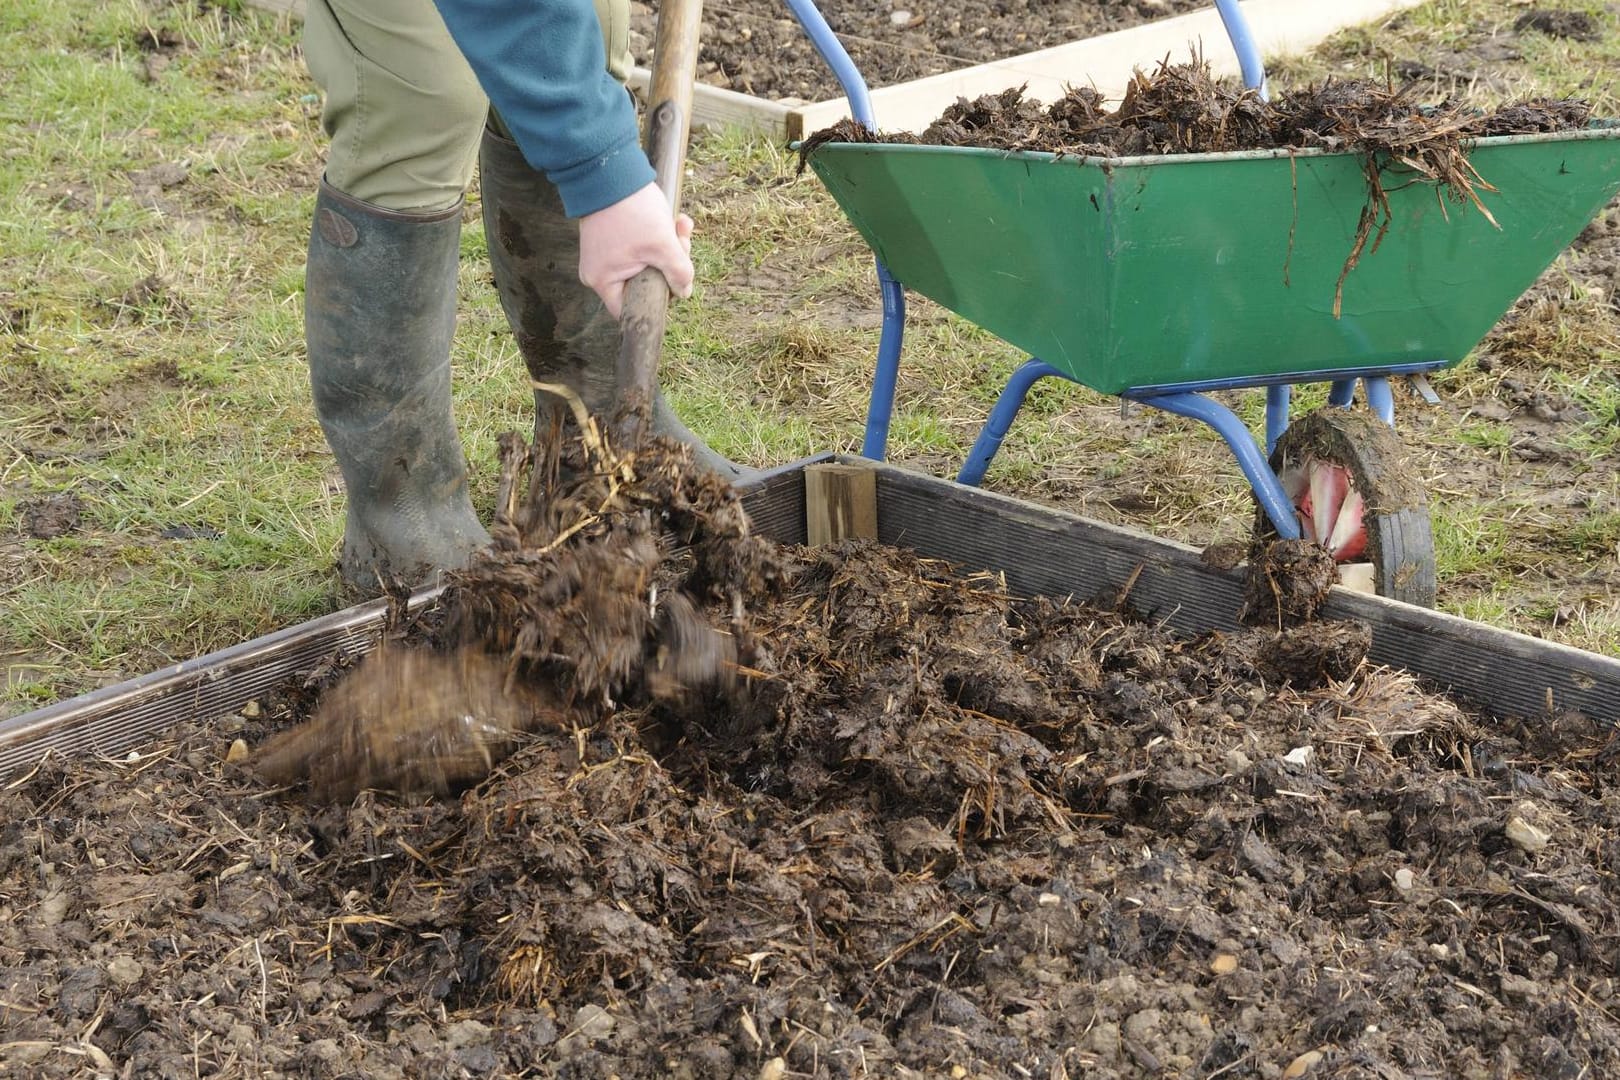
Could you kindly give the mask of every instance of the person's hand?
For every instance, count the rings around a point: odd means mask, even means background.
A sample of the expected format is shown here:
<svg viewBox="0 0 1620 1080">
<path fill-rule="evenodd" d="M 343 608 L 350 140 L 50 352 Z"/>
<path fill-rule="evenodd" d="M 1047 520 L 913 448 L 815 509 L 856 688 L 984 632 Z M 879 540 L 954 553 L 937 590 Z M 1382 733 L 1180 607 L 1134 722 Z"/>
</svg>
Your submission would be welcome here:
<svg viewBox="0 0 1620 1080">
<path fill-rule="evenodd" d="M 580 279 L 599 295 L 614 319 L 619 317 L 626 283 L 647 267 L 655 267 L 663 273 L 673 294 L 683 298 L 691 295 L 695 272 L 689 254 L 693 221 L 683 214 L 673 219 L 665 196 L 657 185 L 650 183 L 629 196 L 580 220 Z"/>
</svg>

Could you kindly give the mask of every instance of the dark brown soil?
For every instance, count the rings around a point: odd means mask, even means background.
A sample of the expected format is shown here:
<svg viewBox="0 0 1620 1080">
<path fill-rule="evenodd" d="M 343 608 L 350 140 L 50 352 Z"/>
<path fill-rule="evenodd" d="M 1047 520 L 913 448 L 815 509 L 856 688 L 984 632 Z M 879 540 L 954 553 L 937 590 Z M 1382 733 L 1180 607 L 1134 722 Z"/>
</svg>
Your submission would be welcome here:
<svg viewBox="0 0 1620 1080">
<path fill-rule="evenodd" d="M 860 3 L 823 3 L 820 10 L 840 37 L 870 87 L 886 86 L 1049 47 L 1208 6 L 1207 0 L 970 0 L 966 3 L 945 3 L 938 0 L 866 0 Z M 738 3 L 705 7 L 699 69 L 699 80 L 762 98 L 815 102 L 842 96 L 843 92 L 783 0 L 744 0 Z M 632 49 L 639 64 L 648 64 L 654 32 L 657 3 L 632 3 Z M 910 12 L 910 18 L 897 23 L 896 12 Z"/>
<path fill-rule="evenodd" d="M 48 760 L 0 793 L 0 1063 L 14 1075 L 745 1077 L 827 1076 L 1581 1077 L 1620 1071 L 1615 970 L 1620 958 L 1620 794 L 1614 729 L 1571 719 L 1489 723 L 1365 660 L 1366 629 L 1349 623 L 1180 638 L 1110 609 L 1009 597 L 997 580 L 872 544 L 766 552 L 781 581 L 728 573 L 725 589 L 689 592 L 734 639 L 735 676 L 696 695 L 627 691 L 616 710 L 577 699 L 571 723 L 535 726 L 489 780 L 452 798 L 413 802 L 367 792 L 333 805 L 263 783 L 231 761 L 300 715 L 334 671 L 209 729 L 188 728 L 123 760 Z M 506 548 L 507 578 L 485 573 L 477 594 L 512 600 L 509 649 L 533 647 L 523 613 L 541 610 L 511 584 L 545 552 Z M 415 623 L 417 641 L 459 640 L 456 600 L 448 617 Z M 689 583 L 700 558 L 667 544 L 658 572 Z"/>
<path fill-rule="evenodd" d="M 231 761 L 302 716 L 334 672 L 205 729 L 184 728 L 124 759 L 51 760 L 0 789 L 0 1074 L 20 1076 L 745 1076 L 838 1075 L 1238 1077 L 1599 1077 L 1620 1074 L 1616 992 L 1617 748 L 1613 731 L 1565 718 L 1490 723 L 1355 660 L 1355 624 L 1180 640 L 1111 611 L 1007 598 L 992 577 L 962 577 L 902 553 L 858 546 L 791 553 L 785 593 L 751 608 L 736 684 L 679 713 L 650 699 L 578 727 L 531 734 L 487 783 L 450 798 L 411 802 L 368 794 L 335 808 L 272 789 Z M 1494 407 L 1513 445 L 1501 455 L 1448 455 L 1489 475 L 1468 491 L 1544 486 L 1560 499 L 1611 466 L 1550 447 L 1547 433 L 1579 422 L 1581 405 L 1545 393 L 1525 359 L 1569 287 L 1549 278 L 1503 325 L 1482 362 L 1501 379 L 1470 408 Z M 1613 211 L 1581 237 L 1571 272 L 1614 289 L 1619 221 Z M 1328 642 L 1346 677 L 1306 665 L 1278 666 Z"/>
<path fill-rule="evenodd" d="M 1285 627 L 1301 624 L 1313 619 L 1324 603 L 1337 579 L 1337 568 L 1332 555 L 1325 547 L 1312 541 L 1276 539 L 1273 531 L 1270 539 L 1257 539 L 1265 533 L 1261 527 L 1252 546 L 1246 575 L 1245 602 L 1239 618 L 1247 625 Z M 1348 671 L 1338 677 L 1348 677 Z"/>
<path fill-rule="evenodd" d="M 51 539 L 74 532 L 79 528 L 83 507 L 80 498 L 72 492 L 63 492 L 24 502 L 20 508 L 24 531 L 32 539 Z"/>
<path fill-rule="evenodd" d="M 1552 37 L 1584 41 L 1599 40 L 1601 33 L 1597 21 L 1591 13 L 1559 10 L 1531 10 L 1514 21 L 1514 30 L 1519 32 L 1530 31 L 1542 33 Z"/>
</svg>

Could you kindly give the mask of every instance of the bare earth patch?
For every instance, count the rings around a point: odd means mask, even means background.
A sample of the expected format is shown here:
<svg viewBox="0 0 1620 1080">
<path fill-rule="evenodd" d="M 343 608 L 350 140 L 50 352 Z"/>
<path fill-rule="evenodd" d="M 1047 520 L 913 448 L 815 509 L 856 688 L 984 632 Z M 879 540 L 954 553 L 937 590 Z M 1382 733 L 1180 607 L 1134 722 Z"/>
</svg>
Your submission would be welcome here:
<svg viewBox="0 0 1620 1080">
<path fill-rule="evenodd" d="M 1616 991 L 1614 730 L 1574 719 L 1491 724 L 1351 656 L 1348 679 L 1267 665 L 1301 639 L 1261 629 L 1182 641 L 1110 609 L 1008 597 L 990 575 L 966 576 L 898 550 L 851 544 L 781 552 L 792 577 L 781 597 L 751 596 L 738 636 L 739 680 L 674 708 L 643 699 L 569 730 L 544 729 L 460 800 L 411 803 L 372 795 L 324 808 L 299 791 L 270 790 L 226 760 L 232 738 L 254 744 L 303 711 L 330 671 L 261 712 L 182 732 L 125 760 L 48 761 L 0 794 L 0 1017 L 6 1066 L 38 1076 L 71 1076 L 87 1064 L 144 1075 L 520 1075 L 663 1077 L 926 1075 L 1574 1077 L 1620 1070 Z M 1332 623 L 1305 636 L 1354 640 Z"/>
</svg>

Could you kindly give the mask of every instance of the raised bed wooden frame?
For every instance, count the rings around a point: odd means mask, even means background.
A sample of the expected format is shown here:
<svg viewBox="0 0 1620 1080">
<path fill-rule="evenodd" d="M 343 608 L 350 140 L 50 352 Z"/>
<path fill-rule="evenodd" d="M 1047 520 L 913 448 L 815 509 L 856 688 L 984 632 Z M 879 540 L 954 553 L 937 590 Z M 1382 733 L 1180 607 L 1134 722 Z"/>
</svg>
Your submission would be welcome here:
<svg viewBox="0 0 1620 1080">
<path fill-rule="evenodd" d="M 775 469 L 749 488 L 745 500 L 758 531 L 786 543 L 805 543 L 808 522 L 827 516 L 806 503 L 806 469 L 825 463 L 872 469 L 878 539 L 971 569 L 998 571 L 1015 594 L 1123 600 L 1132 610 L 1186 634 L 1233 630 L 1242 595 L 1242 573 L 1207 567 L 1194 548 L 879 463 L 828 455 Z M 375 644 L 385 612 L 380 602 L 352 608 L 27 714 L 0 721 L 0 778 L 29 768 L 47 752 L 119 756 L 177 723 L 226 716 L 337 652 L 359 656 Z M 1340 587 L 1328 602 L 1327 617 L 1364 619 L 1373 628 L 1372 662 L 1403 668 L 1489 714 L 1529 717 L 1571 711 L 1613 723 L 1620 714 L 1620 661 Z"/>
</svg>

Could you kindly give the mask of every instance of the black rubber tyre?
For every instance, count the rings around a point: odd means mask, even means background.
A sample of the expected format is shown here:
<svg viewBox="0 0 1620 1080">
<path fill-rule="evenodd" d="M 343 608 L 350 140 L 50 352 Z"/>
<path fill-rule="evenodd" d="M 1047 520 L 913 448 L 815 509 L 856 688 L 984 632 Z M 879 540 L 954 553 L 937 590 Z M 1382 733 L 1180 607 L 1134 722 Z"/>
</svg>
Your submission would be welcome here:
<svg viewBox="0 0 1620 1080">
<path fill-rule="evenodd" d="M 1347 467 L 1367 506 L 1364 518 L 1368 539 L 1365 561 L 1372 562 L 1377 594 L 1424 607 L 1435 606 L 1436 579 L 1433 537 L 1425 493 L 1392 428 L 1366 410 L 1326 407 L 1295 420 L 1279 441 L 1270 462 L 1279 475 L 1290 463 L 1312 457 Z M 1262 510 L 1257 517 L 1257 536 L 1275 538 L 1276 532 Z"/>
</svg>

